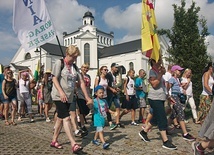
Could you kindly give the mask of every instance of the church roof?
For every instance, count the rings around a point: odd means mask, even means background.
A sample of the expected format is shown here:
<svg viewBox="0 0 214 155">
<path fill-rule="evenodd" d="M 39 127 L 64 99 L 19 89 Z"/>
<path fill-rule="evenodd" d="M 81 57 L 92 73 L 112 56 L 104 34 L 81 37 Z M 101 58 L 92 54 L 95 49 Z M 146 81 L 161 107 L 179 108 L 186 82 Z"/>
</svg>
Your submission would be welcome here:
<svg viewBox="0 0 214 155">
<path fill-rule="evenodd" d="M 15 68 L 15 69 L 21 71 L 19 70 L 23 70 L 30 69 L 26 66 L 22 66 L 16 65 L 13 63 L 10 64 Z"/>
<path fill-rule="evenodd" d="M 84 14 L 83 18 L 88 17 L 94 18 L 94 17 L 90 11 L 88 11 Z"/>
<path fill-rule="evenodd" d="M 107 57 L 112 56 L 123 54 L 130 53 L 130 52 L 139 51 L 137 50 L 141 49 L 141 39 L 136 40 L 132 41 L 119 44 L 117 44 L 113 46 L 106 47 L 101 49 L 98 49 L 98 58 L 103 58 Z"/>
<path fill-rule="evenodd" d="M 61 56 L 62 56 L 61 49 L 60 51 L 60 46 L 56 44 L 47 43 L 43 45 L 42 44 L 41 48 L 48 52 L 50 55 Z M 62 48 L 62 50 L 65 57 L 65 53 L 66 47 L 65 46 L 61 46 Z"/>
</svg>

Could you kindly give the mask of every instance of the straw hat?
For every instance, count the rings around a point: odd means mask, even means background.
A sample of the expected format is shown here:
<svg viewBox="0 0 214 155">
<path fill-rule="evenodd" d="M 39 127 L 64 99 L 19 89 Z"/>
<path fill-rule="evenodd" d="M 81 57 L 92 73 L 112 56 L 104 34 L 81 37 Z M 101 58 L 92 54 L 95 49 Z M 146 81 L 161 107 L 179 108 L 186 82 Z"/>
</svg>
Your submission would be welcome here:
<svg viewBox="0 0 214 155">
<path fill-rule="evenodd" d="M 51 69 L 47 69 L 45 73 L 51 73 L 52 72 Z"/>
</svg>

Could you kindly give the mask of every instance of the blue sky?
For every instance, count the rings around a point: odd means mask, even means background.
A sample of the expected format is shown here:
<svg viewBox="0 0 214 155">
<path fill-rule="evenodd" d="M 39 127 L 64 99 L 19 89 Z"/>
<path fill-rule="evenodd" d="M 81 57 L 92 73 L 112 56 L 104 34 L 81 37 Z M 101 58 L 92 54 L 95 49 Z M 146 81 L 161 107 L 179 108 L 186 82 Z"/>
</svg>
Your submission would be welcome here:
<svg viewBox="0 0 214 155">
<path fill-rule="evenodd" d="M 99 29 L 105 32 L 114 31 L 115 40 L 114 40 L 116 44 L 140 38 L 141 16 L 141 0 L 77 0 L 45 0 L 46 6 L 48 10 L 55 27 L 60 40 L 62 45 L 62 33 L 66 31 L 68 33 L 72 32 L 78 29 L 82 24 L 82 17 L 86 11 L 91 11 L 95 18 L 95 26 Z M 13 32 L 12 28 L 13 4 L 13 0 L 0 0 L 0 46 L 0 63 L 5 64 L 9 64 L 11 60 L 19 48 L 20 44 L 17 38 L 17 35 Z M 173 11 L 172 4 L 180 4 L 180 0 L 156 0 L 155 9 L 156 16 L 159 28 L 171 28 L 173 21 Z M 207 41 L 209 42 L 208 53 L 214 56 L 214 20 L 213 15 L 209 12 L 213 12 L 214 6 L 214 0 L 193 0 L 196 2 L 197 6 L 201 7 L 200 15 L 204 16 L 207 20 L 207 24 L 211 35 L 207 37 Z M 187 6 L 191 4 L 192 0 L 186 0 Z M 52 43 L 56 43 L 55 39 Z"/>
</svg>

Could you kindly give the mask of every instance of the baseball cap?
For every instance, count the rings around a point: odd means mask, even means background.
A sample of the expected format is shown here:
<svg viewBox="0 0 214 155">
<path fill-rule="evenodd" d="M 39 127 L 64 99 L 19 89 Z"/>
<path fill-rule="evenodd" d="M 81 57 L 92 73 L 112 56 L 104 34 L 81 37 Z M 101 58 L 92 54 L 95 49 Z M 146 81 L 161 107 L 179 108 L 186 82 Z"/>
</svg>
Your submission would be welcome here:
<svg viewBox="0 0 214 155">
<path fill-rule="evenodd" d="M 99 89 L 103 89 L 104 91 L 104 87 L 100 85 L 99 85 L 94 88 L 94 92 L 97 92 Z"/>
<path fill-rule="evenodd" d="M 111 65 L 111 69 L 113 67 L 119 67 L 119 65 L 115 63 L 112 63 Z"/>
<path fill-rule="evenodd" d="M 185 68 L 183 68 L 178 65 L 174 65 L 173 67 L 172 65 L 171 71 L 174 71 L 179 70 L 180 71 L 184 69 Z"/>
</svg>

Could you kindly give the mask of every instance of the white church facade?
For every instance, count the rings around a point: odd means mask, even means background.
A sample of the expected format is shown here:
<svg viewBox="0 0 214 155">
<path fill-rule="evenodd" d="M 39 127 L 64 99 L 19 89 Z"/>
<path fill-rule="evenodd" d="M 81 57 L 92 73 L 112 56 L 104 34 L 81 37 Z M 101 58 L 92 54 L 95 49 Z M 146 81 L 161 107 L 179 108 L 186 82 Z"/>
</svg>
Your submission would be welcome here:
<svg viewBox="0 0 214 155">
<path fill-rule="evenodd" d="M 142 68 L 148 72 L 149 68 L 148 59 L 141 51 L 141 39 L 131 41 L 119 44 L 114 45 L 114 33 L 112 32 L 107 33 L 100 30 L 95 27 L 94 22 L 94 18 L 91 12 L 88 11 L 84 14 L 82 22 L 82 26 L 75 31 L 70 33 L 63 32 L 63 44 L 62 49 L 64 54 L 67 46 L 71 45 L 75 45 L 79 48 L 81 52 L 81 56 L 77 58 L 76 64 L 80 67 L 84 63 L 90 64 L 90 69 L 88 73 L 91 77 L 93 87 L 94 80 L 97 74 L 97 69 L 105 64 L 110 70 L 110 66 L 113 62 L 117 63 L 128 71 L 130 68 L 134 69 L 136 74 L 138 74 L 138 70 Z M 44 70 L 52 68 L 56 60 L 62 58 L 62 55 L 59 46 L 54 44 L 46 43 L 39 48 L 42 52 L 35 52 L 36 48 L 26 53 L 24 49 L 20 47 L 11 62 L 12 69 L 16 72 L 24 67 L 28 67 L 33 71 L 35 70 L 39 59 L 41 60 L 41 64 L 44 65 Z M 168 57 L 167 51 L 168 45 L 164 38 L 160 36 L 159 39 L 161 47 L 161 53 L 163 57 Z M 165 67 L 167 66 L 167 62 L 163 59 Z"/>
</svg>

